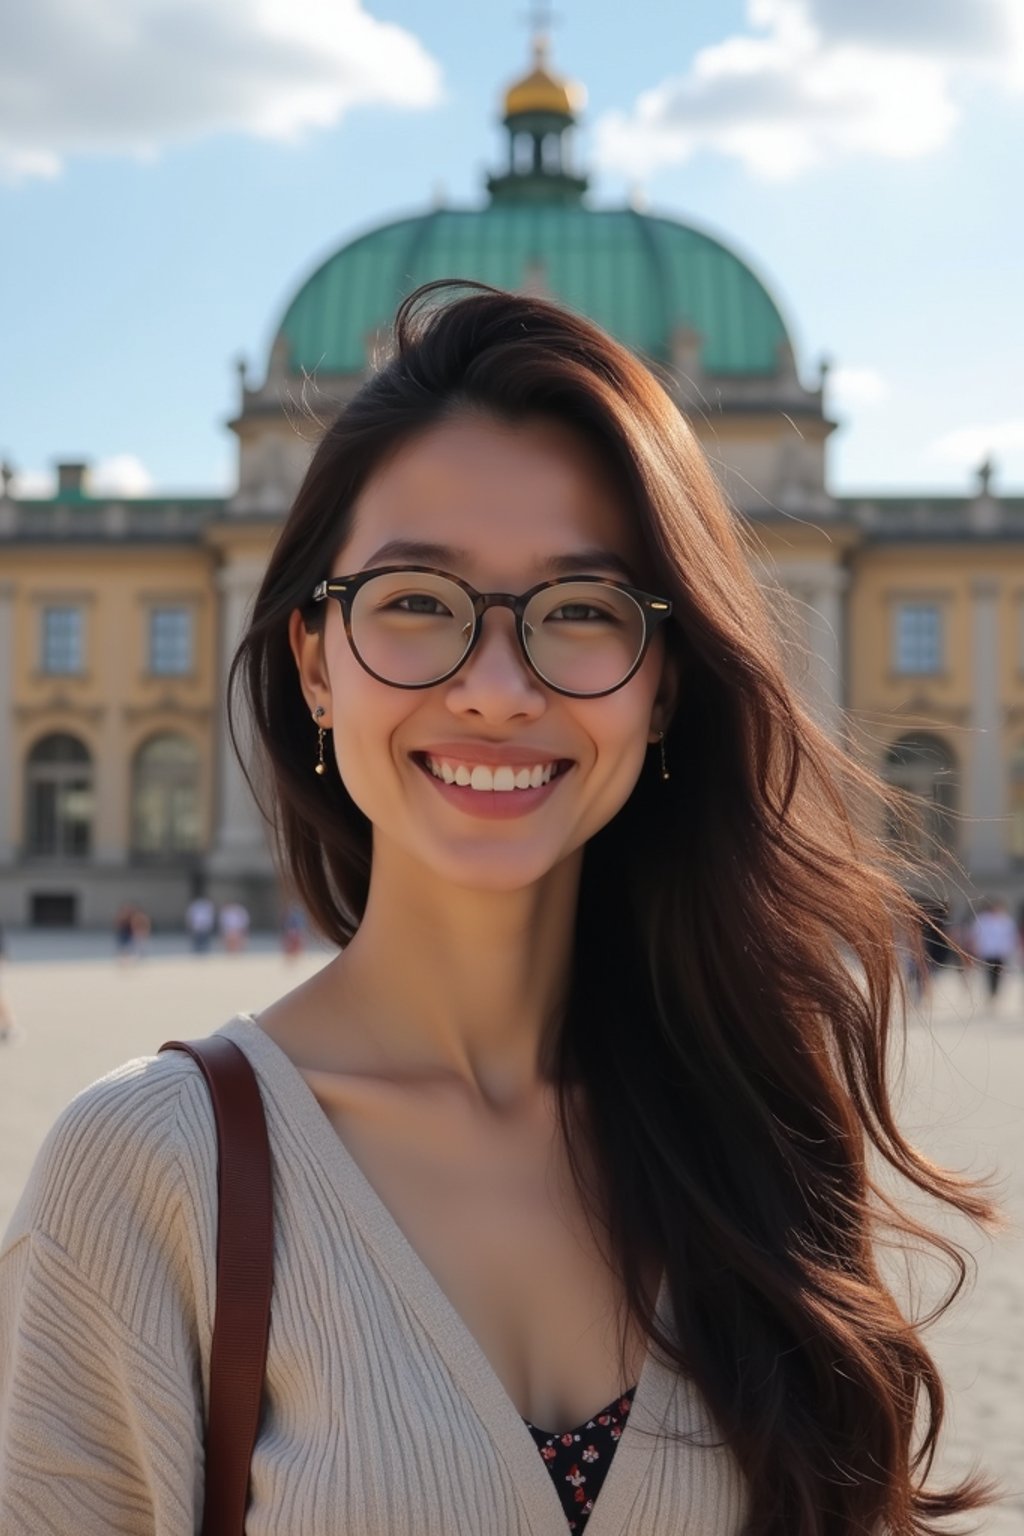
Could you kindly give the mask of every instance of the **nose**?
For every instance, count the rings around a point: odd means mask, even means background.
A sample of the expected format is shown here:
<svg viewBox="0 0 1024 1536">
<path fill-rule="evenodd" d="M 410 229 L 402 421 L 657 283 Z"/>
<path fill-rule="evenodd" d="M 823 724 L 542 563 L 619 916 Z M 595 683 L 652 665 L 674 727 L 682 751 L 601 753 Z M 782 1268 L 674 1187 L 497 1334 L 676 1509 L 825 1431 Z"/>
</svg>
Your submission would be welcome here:
<svg viewBox="0 0 1024 1536">
<path fill-rule="evenodd" d="M 530 670 L 520 648 L 513 612 L 488 609 L 483 615 L 480 634 L 475 649 L 448 686 L 447 700 L 449 708 L 456 714 L 469 713 L 484 718 L 499 720 L 520 716 L 536 719 L 547 706 L 546 693 L 541 683 Z"/>
</svg>

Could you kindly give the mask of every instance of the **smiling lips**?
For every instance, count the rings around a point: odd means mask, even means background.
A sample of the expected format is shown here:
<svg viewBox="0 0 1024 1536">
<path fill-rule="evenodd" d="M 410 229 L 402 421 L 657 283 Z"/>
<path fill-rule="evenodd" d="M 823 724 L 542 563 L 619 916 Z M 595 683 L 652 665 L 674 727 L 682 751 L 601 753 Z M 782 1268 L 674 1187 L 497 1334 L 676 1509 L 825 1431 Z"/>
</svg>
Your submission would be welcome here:
<svg viewBox="0 0 1024 1536">
<path fill-rule="evenodd" d="M 416 755 L 427 772 L 445 784 L 487 793 L 502 793 L 541 788 L 572 765 L 568 760 L 550 759 L 529 763 L 524 761 L 483 763 L 446 755 L 423 752 Z"/>
<path fill-rule="evenodd" d="M 555 761 L 517 768 L 507 765 L 489 766 L 478 763 L 471 768 L 464 763 L 453 764 L 447 760 L 434 758 L 428 754 L 425 758 L 426 765 L 434 776 L 449 784 L 454 784 L 475 790 L 504 792 L 519 789 L 537 788 L 550 781 L 558 765 Z"/>
</svg>

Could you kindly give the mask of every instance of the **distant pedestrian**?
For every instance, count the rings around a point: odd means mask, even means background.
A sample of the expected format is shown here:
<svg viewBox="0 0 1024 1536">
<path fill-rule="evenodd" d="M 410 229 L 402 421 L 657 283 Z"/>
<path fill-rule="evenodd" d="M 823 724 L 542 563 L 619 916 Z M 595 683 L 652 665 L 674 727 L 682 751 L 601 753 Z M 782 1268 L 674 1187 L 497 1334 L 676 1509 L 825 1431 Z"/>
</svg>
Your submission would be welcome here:
<svg viewBox="0 0 1024 1536">
<path fill-rule="evenodd" d="M 230 953 L 240 952 L 245 949 L 248 937 L 250 924 L 250 915 L 245 905 L 236 899 L 225 903 L 220 909 L 219 920 L 220 935 L 226 951 Z"/>
<path fill-rule="evenodd" d="M 972 939 L 973 918 L 969 908 L 964 908 L 957 917 L 952 918 L 947 931 L 950 939 L 950 964 L 957 969 L 964 987 L 969 996 L 971 988 L 970 975 L 975 965 L 975 957 L 971 949 Z"/>
<path fill-rule="evenodd" d="M 304 950 L 307 925 L 306 915 L 302 907 L 293 901 L 286 910 L 282 926 L 282 949 L 285 956 L 290 958 L 299 956 Z"/>
<path fill-rule="evenodd" d="M 918 1005 L 923 1002 L 927 989 L 927 981 L 920 920 L 903 927 L 898 942 L 900 966 L 909 997 L 914 1004 Z"/>
<path fill-rule="evenodd" d="M 5 966 L 5 958 L 6 954 L 3 930 L 0 927 L 0 1044 L 13 1040 L 20 1032 L 16 1029 L 11 1010 L 5 998 L 3 981 Z"/>
<path fill-rule="evenodd" d="M 185 912 L 185 924 L 191 940 L 192 952 L 198 954 L 206 954 L 209 950 L 211 940 L 216 924 L 216 906 L 208 895 L 198 893 L 189 903 Z"/>
<path fill-rule="evenodd" d="M 923 939 L 928 968 L 933 975 L 936 970 L 949 965 L 954 961 L 950 934 L 951 916 L 948 902 L 936 900 L 922 903 Z"/>
<path fill-rule="evenodd" d="M 925 898 L 919 904 L 920 946 L 912 944 L 908 953 L 907 972 L 912 997 L 919 1004 L 927 1002 L 931 995 L 935 974 L 938 969 L 951 963 L 952 953 L 950 938 L 950 915 L 948 905 L 941 901 Z"/>
<path fill-rule="evenodd" d="M 136 959 L 140 959 L 145 955 L 147 943 L 152 930 L 151 920 L 146 912 L 140 907 L 133 907 L 131 922 L 132 952 Z"/>
<path fill-rule="evenodd" d="M 122 961 L 128 960 L 132 955 L 134 948 L 134 907 L 128 903 L 123 903 L 115 915 L 114 926 L 115 948 L 117 958 Z"/>
<path fill-rule="evenodd" d="M 1016 925 L 1008 910 L 1006 902 L 999 897 L 982 902 L 970 931 L 970 948 L 985 972 L 989 999 L 994 1001 L 999 990 L 1002 975 L 1007 962 L 1017 954 L 1020 942 Z"/>
</svg>

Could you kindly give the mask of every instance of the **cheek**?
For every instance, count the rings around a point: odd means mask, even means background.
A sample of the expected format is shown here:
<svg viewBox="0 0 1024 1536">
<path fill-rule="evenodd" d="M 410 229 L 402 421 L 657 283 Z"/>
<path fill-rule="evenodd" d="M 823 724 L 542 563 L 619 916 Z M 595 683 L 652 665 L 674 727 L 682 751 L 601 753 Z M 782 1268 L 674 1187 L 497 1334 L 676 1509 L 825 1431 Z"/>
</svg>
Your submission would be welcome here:
<svg viewBox="0 0 1024 1536">
<path fill-rule="evenodd" d="M 603 699 L 594 701 L 594 712 L 591 719 L 591 729 L 596 746 L 616 744 L 629 756 L 633 747 L 641 757 L 646 749 L 661 670 L 657 658 L 649 656 L 635 677 L 623 688 Z"/>
<path fill-rule="evenodd" d="M 361 805 L 364 789 L 371 790 L 381 782 L 382 757 L 390 755 L 392 737 L 414 706 L 409 702 L 417 696 L 378 683 L 355 661 L 348 649 L 340 653 L 336 648 L 329 658 L 335 757 L 346 786 Z"/>
<path fill-rule="evenodd" d="M 601 701 L 595 701 L 589 710 L 580 712 L 577 717 L 580 728 L 591 741 L 596 781 L 620 802 L 628 798 L 644 765 L 647 753 L 654 688 L 642 686 L 639 675 L 629 686 Z"/>
</svg>

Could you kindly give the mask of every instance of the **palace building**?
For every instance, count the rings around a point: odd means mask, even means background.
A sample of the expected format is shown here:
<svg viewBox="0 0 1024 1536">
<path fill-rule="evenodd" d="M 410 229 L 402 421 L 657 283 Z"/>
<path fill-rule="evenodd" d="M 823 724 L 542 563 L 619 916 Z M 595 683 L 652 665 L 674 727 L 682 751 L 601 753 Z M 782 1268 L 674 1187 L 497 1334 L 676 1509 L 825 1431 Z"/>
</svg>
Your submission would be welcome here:
<svg viewBox="0 0 1024 1536">
<path fill-rule="evenodd" d="M 838 497 L 828 489 L 828 370 L 804 384 L 784 318 L 761 277 L 729 247 L 683 219 L 594 202 L 572 145 L 583 93 L 549 66 L 545 38 L 536 38 L 532 67 L 504 96 L 507 160 L 489 176 L 480 207 L 433 207 L 348 240 L 302 284 L 285 311 L 260 382 L 241 374 L 237 411 L 230 425 L 238 441 L 238 485 L 228 497 L 123 499 L 90 496 L 87 465 L 61 463 L 55 495 L 44 499 L 15 498 L 7 468 L 0 480 L 0 924 L 107 926 L 123 901 L 140 903 L 158 926 L 176 926 L 193 891 L 245 900 L 258 923 L 276 923 L 282 900 L 262 823 L 228 742 L 224 705 L 227 667 L 272 544 L 309 459 L 319 423 L 348 399 L 368 374 L 399 299 L 426 279 L 459 276 L 554 298 L 592 317 L 652 365 L 709 452 L 735 512 L 754 532 L 760 576 L 785 608 L 793 675 L 819 719 L 893 781 L 920 793 L 921 818 L 890 832 L 922 841 L 948 861 L 949 894 L 998 892 L 1015 901 L 1024 889 L 1024 500 L 995 495 L 987 465 L 964 497 Z"/>
</svg>

